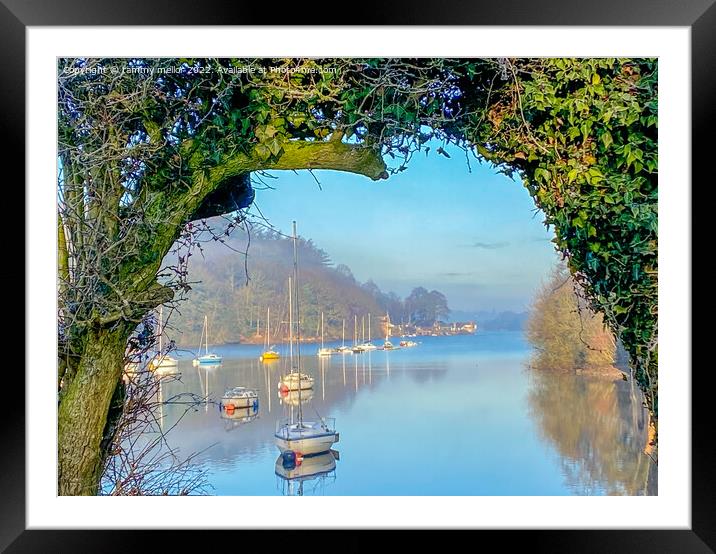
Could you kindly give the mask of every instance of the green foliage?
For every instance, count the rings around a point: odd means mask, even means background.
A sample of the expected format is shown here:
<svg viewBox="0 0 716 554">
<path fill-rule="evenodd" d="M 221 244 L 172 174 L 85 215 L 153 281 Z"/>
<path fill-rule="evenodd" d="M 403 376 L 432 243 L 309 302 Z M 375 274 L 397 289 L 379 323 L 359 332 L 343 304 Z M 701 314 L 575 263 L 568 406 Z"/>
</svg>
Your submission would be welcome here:
<svg viewBox="0 0 716 554">
<path fill-rule="evenodd" d="M 518 172 L 538 207 L 546 214 L 545 223 L 554 227 L 556 233 L 555 244 L 568 261 L 571 272 L 585 291 L 594 309 L 602 313 L 608 325 L 623 341 L 631 357 L 632 366 L 654 416 L 658 416 L 657 387 L 657 191 L 657 59 L 522 59 L 501 61 L 504 83 L 492 90 L 492 98 L 485 101 L 484 95 L 473 95 L 470 100 L 487 106 L 484 114 L 472 116 L 472 121 L 462 127 L 465 138 L 476 145 L 481 155 L 496 164 L 508 175 Z M 462 87 L 469 91 L 473 84 L 468 78 Z"/>
</svg>

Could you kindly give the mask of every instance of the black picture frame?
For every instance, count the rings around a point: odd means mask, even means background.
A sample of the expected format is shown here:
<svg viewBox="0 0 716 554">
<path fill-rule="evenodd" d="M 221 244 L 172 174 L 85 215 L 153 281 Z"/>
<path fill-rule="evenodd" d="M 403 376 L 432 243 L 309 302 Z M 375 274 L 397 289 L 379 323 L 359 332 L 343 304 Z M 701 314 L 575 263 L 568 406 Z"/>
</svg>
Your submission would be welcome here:
<svg viewBox="0 0 716 554">
<path fill-rule="evenodd" d="M 711 130 L 716 102 L 716 6 L 713 0 L 689 0 L 678 2 L 639 0 L 581 0 L 474 2 L 464 6 L 457 0 L 441 0 L 439 8 L 423 0 L 359 4 L 351 18 L 351 25 L 488 25 L 685 26 L 691 29 L 692 127 L 692 182 L 712 187 L 713 179 L 707 169 L 713 143 Z M 25 92 L 25 27 L 68 25 L 241 25 L 282 24 L 301 25 L 334 24 L 326 20 L 338 13 L 331 5 L 299 5 L 296 14 L 281 7 L 275 10 L 258 3 L 225 3 L 218 0 L 191 1 L 118 0 L 0 0 L 0 58 L 3 64 L 0 109 L 2 125 L 7 141 L 4 151 L 9 160 L 25 160 Z M 692 370 L 692 525 L 690 530 L 597 530 L 487 531 L 504 552 L 522 544 L 533 552 L 714 552 L 716 548 L 716 481 L 713 476 L 716 463 L 710 422 L 711 370 L 707 364 Z M 147 549 L 153 538 L 148 531 L 33 531 L 25 529 L 25 396 L 24 375 L 7 367 L 4 375 L 7 388 L 24 392 L 4 398 L 5 414 L 2 420 L 2 453 L 0 464 L 0 548 L 9 552 L 59 551 L 106 552 Z M 162 548 L 187 550 L 195 539 L 210 545 L 206 536 L 194 537 L 185 532 L 162 531 L 159 539 Z M 349 551 L 377 547 L 382 539 L 369 530 L 336 547 Z M 243 538 L 266 551 L 269 539 L 241 530 Z M 407 537 L 410 543 L 426 545 L 424 533 L 413 530 Z M 282 542 L 295 545 L 295 532 L 282 531 Z M 21 168 L 18 182 L 24 182 L 24 165 L 16 164 Z M 31 206 L 25 205 L 25 218 L 31 219 Z M 687 375 L 691 368 L 683 367 L 677 369 Z M 15 259 L 24 259 L 24 254 L 15 253 Z M 34 291 L 25 289 L 26 297 Z"/>
</svg>

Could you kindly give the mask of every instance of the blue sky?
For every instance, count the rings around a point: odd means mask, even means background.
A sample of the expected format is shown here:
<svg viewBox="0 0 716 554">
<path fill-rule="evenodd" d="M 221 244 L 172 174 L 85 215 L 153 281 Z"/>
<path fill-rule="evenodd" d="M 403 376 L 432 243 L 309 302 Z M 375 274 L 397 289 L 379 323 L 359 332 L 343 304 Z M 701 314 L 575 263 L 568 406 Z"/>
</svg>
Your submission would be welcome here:
<svg viewBox="0 0 716 554">
<path fill-rule="evenodd" d="M 404 172 L 376 182 L 364 177 L 336 171 L 314 171 L 321 188 L 308 172 L 272 172 L 277 179 L 266 180 L 274 189 L 257 190 L 255 204 L 274 226 L 289 234 L 292 219 L 296 219 L 299 234 L 312 239 L 329 254 L 334 262 L 348 264 L 359 281 L 373 279 L 381 289 L 405 296 L 417 285 L 446 293 L 451 310 L 522 310 L 527 308 L 535 290 L 558 258 L 551 243 L 552 233 L 544 226 L 542 213 L 537 211 L 529 195 L 519 182 L 498 173 L 486 163 L 481 164 L 471 156 L 469 172 L 464 151 L 446 147 L 451 159 L 435 154 L 435 147 L 427 157 L 424 153 L 415 155 Z"/>
</svg>

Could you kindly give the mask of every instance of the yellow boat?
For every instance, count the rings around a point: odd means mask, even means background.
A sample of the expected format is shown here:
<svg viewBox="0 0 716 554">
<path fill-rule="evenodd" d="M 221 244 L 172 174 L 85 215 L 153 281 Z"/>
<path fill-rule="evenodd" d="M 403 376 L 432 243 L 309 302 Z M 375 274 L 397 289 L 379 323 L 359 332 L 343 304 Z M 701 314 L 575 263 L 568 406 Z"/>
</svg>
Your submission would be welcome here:
<svg viewBox="0 0 716 554">
<path fill-rule="evenodd" d="M 267 310 L 266 334 L 265 343 L 265 351 L 260 355 L 259 360 L 263 362 L 270 360 L 276 360 L 280 358 L 280 354 L 275 350 L 273 345 L 269 347 L 270 333 L 270 306 Z"/>
<path fill-rule="evenodd" d="M 274 350 L 270 350 L 265 352 L 260 356 L 260 361 L 275 360 L 280 358 L 280 354 Z"/>
</svg>

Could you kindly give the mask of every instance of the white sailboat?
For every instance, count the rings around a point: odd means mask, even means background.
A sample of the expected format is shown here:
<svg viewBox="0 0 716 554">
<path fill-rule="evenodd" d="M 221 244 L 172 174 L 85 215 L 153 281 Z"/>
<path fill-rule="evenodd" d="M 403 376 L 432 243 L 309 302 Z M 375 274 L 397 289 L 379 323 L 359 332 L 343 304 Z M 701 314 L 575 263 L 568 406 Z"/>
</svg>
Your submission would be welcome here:
<svg viewBox="0 0 716 554">
<path fill-rule="evenodd" d="M 369 312 L 368 317 L 368 339 L 364 341 L 361 346 L 364 351 L 369 351 L 376 350 L 377 346 L 372 343 L 371 338 L 371 315 Z"/>
<path fill-rule="evenodd" d="M 335 419 L 319 417 L 317 421 L 304 421 L 303 416 L 303 408 L 301 400 L 302 387 L 298 386 L 297 420 L 278 421 L 274 437 L 276 445 L 285 459 L 298 455 L 307 456 L 328 452 L 333 444 L 339 441 L 339 435 L 335 429 Z M 296 292 L 296 316 L 297 322 L 296 345 L 297 363 L 299 371 L 294 373 L 292 368 L 291 374 L 298 374 L 296 381 L 300 383 L 303 375 L 300 371 L 301 361 L 300 348 L 300 314 L 298 296 L 298 274 L 296 225 L 294 221 L 293 226 L 294 265 L 294 284 Z M 289 340 L 293 341 L 293 335 L 291 331 Z M 293 358 L 290 363 L 293 366 Z"/>
<path fill-rule="evenodd" d="M 293 356 L 293 304 L 292 295 L 291 278 L 289 278 L 289 362 L 290 366 L 289 373 L 281 378 L 278 382 L 279 394 L 285 394 L 294 391 L 308 390 L 313 388 L 314 381 L 313 377 L 299 371 L 294 371 Z"/>
<path fill-rule="evenodd" d="M 333 352 L 331 348 L 326 348 L 324 345 L 324 314 L 325 313 L 321 312 L 321 347 L 318 351 L 317 355 L 320 357 L 326 357 L 331 356 Z"/>
<path fill-rule="evenodd" d="M 220 365 L 223 361 L 224 358 L 214 353 L 209 353 L 208 342 L 208 318 L 205 314 L 204 319 L 204 325 L 202 331 L 202 338 L 205 342 L 204 347 L 205 354 L 199 356 L 193 360 L 193 365 Z M 199 353 L 201 353 L 201 344 L 200 342 Z"/>
<path fill-rule="evenodd" d="M 352 352 L 351 348 L 346 346 L 345 343 L 345 319 L 343 319 L 342 328 L 342 344 L 341 346 L 336 348 L 335 351 L 336 353 L 344 355 L 347 354 L 351 354 Z"/>
<path fill-rule="evenodd" d="M 364 352 L 364 348 L 363 350 L 361 343 L 360 345 L 358 341 L 357 322 L 357 315 L 354 315 L 354 344 L 352 348 L 352 352 L 356 354 Z"/>
<path fill-rule="evenodd" d="M 153 369 L 166 368 L 174 368 L 178 366 L 178 360 L 168 355 L 163 353 L 163 337 L 164 331 L 163 310 L 163 306 L 160 306 L 159 315 L 158 333 L 159 343 L 159 347 L 155 356 L 151 362 L 151 366 Z"/>
<path fill-rule="evenodd" d="M 256 390 L 240 386 L 238 386 L 226 390 L 221 400 L 220 404 L 223 409 L 229 411 L 240 408 L 258 407 L 258 395 Z"/>
<path fill-rule="evenodd" d="M 391 326 L 390 322 L 389 313 L 386 313 L 386 336 L 383 347 L 383 350 L 393 350 L 401 348 L 397 347 L 391 343 L 389 339 L 390 337 L 390 326 Z"/>
</svg>

